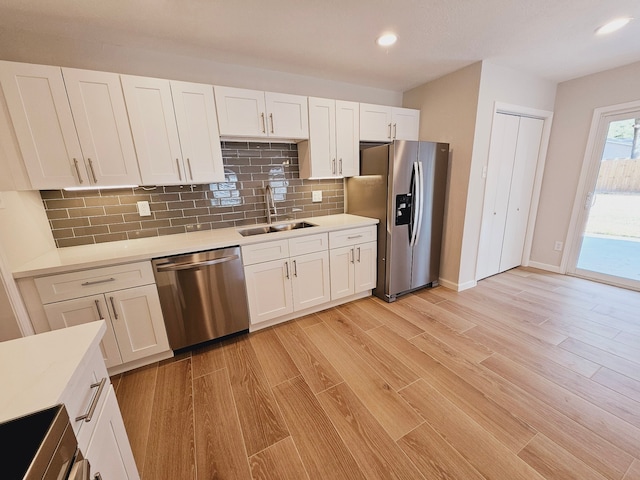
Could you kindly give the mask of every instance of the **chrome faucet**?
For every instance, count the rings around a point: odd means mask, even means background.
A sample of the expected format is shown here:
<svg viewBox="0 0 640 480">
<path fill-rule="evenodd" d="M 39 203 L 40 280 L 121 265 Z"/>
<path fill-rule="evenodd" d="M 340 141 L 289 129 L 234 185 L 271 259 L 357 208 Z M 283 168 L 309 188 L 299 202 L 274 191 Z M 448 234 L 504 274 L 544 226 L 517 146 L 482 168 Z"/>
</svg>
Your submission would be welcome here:
<svg viewBox="0 0 640 480">
<path fill-rule="evenodd" d="M 270 224 L 272 223 L 272 214 L 274 218 L 277 216 L 277 212 L 274 198 L 272 189 L 270 185 L 266 185 L 265 190 L 265 199 L 266 209 L 267 223 Z M 273 212 L 272 210 L 273 207 Z"/>
</svg>

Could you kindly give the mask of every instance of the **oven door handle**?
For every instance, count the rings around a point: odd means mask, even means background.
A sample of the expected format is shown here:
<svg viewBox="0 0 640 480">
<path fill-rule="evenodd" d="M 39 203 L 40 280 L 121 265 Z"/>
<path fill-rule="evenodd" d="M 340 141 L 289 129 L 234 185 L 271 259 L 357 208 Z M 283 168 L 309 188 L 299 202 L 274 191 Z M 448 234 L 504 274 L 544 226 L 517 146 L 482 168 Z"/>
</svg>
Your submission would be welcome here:
<svg viewBox="0 0 640 480">
<path fill-rule="evenodd" d="M 74 463 L 73 467 L 69 473 L 68 480 L 91 480 L 90 465 L 89 461 L 87 459 L 83 459 Z"/>
</svg>

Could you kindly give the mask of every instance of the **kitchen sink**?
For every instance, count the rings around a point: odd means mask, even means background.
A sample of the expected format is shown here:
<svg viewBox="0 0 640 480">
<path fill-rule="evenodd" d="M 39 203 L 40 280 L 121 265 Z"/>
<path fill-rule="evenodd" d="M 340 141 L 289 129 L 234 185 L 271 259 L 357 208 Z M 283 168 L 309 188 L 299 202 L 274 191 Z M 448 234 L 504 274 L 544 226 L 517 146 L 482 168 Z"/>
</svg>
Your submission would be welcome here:
<svg viewBox="0 0 640 480">
<path fill-rule="evenodd" d="M 243 236 L 249 236 L 258 235 L 276 232 L 280 232 L 294 230 L 302 228 L 314 227 L 316 225 L 303 221 L 298 222 L 293 222 L 262 226 L 249 228 L 238 230 L 239 233 Z"/>
</svg>

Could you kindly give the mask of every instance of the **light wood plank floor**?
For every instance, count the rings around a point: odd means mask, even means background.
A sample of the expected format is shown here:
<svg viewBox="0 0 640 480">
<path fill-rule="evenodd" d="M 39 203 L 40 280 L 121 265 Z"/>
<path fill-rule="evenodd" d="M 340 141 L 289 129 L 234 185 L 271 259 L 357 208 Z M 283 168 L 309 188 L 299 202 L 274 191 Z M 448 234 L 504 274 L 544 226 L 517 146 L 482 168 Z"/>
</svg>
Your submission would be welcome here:
<svg viewBox="0 0 640 480">
<path fill-rule="evenodd" d="M 410 294 L 391 304 L 369 298 L 183 354 L 175 358 L 112 378 L 142 480 L 267 479 L 479 479 L 499 480 L 562 479 L 640 479 L 640 293 L 537 270 L 520 268 L 480 281 L 478 287 L 459 293 L 439 287 Z"/>
</svg>

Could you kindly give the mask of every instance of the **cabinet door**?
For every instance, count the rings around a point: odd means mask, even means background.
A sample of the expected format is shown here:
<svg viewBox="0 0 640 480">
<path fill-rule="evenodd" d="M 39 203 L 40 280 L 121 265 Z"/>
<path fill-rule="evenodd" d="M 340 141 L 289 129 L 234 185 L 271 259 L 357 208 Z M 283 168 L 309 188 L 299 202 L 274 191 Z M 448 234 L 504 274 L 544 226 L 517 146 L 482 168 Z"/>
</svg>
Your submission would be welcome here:
<svg viewBox="0 0 640 480">
<path fill-rule="evenodd" d="M 356 245 L 354 251 L 355 260 L 354 265 L 354 293 L 358 293 L 363 291 L 370 290 L 376 287 L 377 257 L 377 242 L 370 242 Z"/>
<path fill-rule="evenodd" d="M 360 103 L 360 141 L 388 142 L 392 140 L 392 107 L 388 106 Z"/>
<path fill-rule="evenodd" d="M 106 399 L 88 447 L 84 456 L 90 461 L 92 478 L 131 480 L 139 480 L 139 474 L 135 462 L 124 424 L 112 385 L 109 384 Z"/>
<path fill-rule="evenodd" d="M 59 329 L 99 320 L 106 320 L 107 329 L 101 343 L 102 354 L 107 367 L 110 367 L 123 364 L 122 360 L 116 339 L 114 330 L 109 317 L 109 313 L 106 306 L 104 296 L 100 294 L 86 297 L 47 304 L 43 306 L 51 329 Z"/>
<path fill-rule="evenodd" d="M 419 136 L 419 122 L 420 112 L 419 110 L 403 108 L 393 108 L 392 129 L 392 135 L 393 139 L 402 140 L 418 140 Z"/>
<path fill-rule="evenodd" d="M 348 177 L 359 175 L 359 143 L 360 137 L 359 104 L 355 102 L 337 101 L 335 103 L 336 127 L 336 155 L 338 159 L 338 172 L 339 176 Z"/>
<path fill-rule="evenodd" d="M 293 300 L 291 284 L 291 266 L 288 259 L 283 259 L 246 266 L 245 273 L 251 323 L 256 324 L 293 312 Z"/>
<path fill-rule="evenodd" d="M 128 362 L 170 350 L 157 290 L 155 284 L 116 291 L 105 294 L 111 314 L 113 326 L 118 343 L 123 362 Z"/>
<path fill-rule="evenodd" d="M 266 112 L 264 92 L 230 87 L 215 86 L 214 90 L 218 122 L 220 135 L 258 137 L 267 137 Z"/>
<path fill-rule="evenodd" d="M 183 82 L 171 81 L 171 89 L 183 158 L 188 182 L 208 183 L 224 181 L 224 172 L 218 126 L 213 89 L 212 85 L 196 84 Z"/>
<path fill-rule="evenodd" d="M 309 97 L 308 101 L 309 105 L 309 138 L 308 165 L 305 172 L 305 177 L 331 177 L 337 175 L 336 139 L 335 100 Z M 301 166 L 301 174 L 303 169 Z"/>
<path fill-rule="evenodd" d="M 265 94 L 266 109 L 268 116 L 267 127 L 269 136 L 290 139 L 309 139 L 309 131 L 307 97 L 295 95 L 267 92 Z"/>
<path fill-rule="evenodd" d="M 327 250 L 323 251 L 291 258 L 292 275 L 293 301 L 294 311 L 302 310 L 308 308 L 331 301 L 329 265 L 329 255 Z"/>
<path fill-rule="evenodd" d="M 81 146 L 90 182 L 98 186 L 109 185 L 136 185 L 140 183 L 140 176 L 124 98 L 118 74 L 112 73 L 63 68 L 62 70 L 68 97 Z"/>
<path fill-rule="evenodd" d="M 179 184 L 185 182 L 186 176 L 184 168 L 170 85 L 169 80 L 125 75 L 120 75 L 121 81 L 127 108 L 141 175 L 142 184 L 153 185 Z"/>
<path fill-rule="evenodd" d="M 88 180 L 82 159 L 83 158 L 60 68 L 56 67 L 1 61 L 0 66 L 0 82 L 17 139 L 31 184 L 34 189 L 58 189 L 71 186 L 88 185 Z"/>
<path fill-rule="evenodd" d="M 330 250 L 330 273 L 331 299 L 334 300 L 354 294 L 354 287 L 355 283 L 354 274 L 354 247 L 349 246 Z"/>
</svg>

